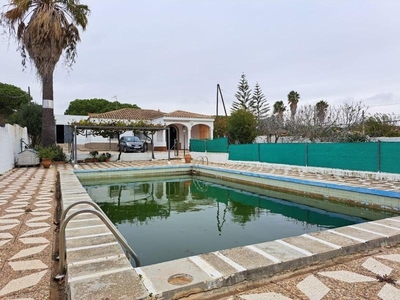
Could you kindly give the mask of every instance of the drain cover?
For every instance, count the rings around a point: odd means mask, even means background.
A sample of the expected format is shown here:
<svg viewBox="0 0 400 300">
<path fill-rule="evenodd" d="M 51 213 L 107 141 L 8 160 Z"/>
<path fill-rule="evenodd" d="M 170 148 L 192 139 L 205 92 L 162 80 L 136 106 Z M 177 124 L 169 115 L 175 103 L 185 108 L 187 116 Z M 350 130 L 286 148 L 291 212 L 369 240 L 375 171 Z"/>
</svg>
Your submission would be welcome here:
<svg viewBox="0 0 400 300">
<path fill-rule="evenodd" d="M 184 285 L 188 284 L 193 281 L 193 277 L 191 275 L 187 274 L 177 274 L 170 276 L 168 279 L 168 283 L 169 283 L 173 285 Z"/>
</svg>

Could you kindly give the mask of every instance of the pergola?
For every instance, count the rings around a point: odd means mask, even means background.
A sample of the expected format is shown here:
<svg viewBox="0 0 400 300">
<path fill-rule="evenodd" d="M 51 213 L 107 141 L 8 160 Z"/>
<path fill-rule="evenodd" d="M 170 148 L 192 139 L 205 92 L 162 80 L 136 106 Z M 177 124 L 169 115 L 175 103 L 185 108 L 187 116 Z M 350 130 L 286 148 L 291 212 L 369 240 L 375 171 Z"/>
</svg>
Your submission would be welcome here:
<svg viewBox="0 0 400 300">
<path fill-rule="evenodd" d="M 104 131 L 104 135 L 108 135 L 113 132 L 119 135 L 122 132 L 131 131 L 135 132 L 133 131 L 151 132 L 151 141 L 152 147 L 153 145 L 153 138 L 154 132 L 158 131 L 167 130 L 168 132 L 168 142 L 170 145 L 169 136 L 170 138 L 169 131 L 170 130 L 169 126 L 142 127 L 134 126 L 120 126 L 98 125 L 86 125 L 72 124 L 74 134 L 73 143 L 73 152 L 74 164 L 78 163 L 77 162 L 77 135 L 81 129 L 86 130 L 94 130 L 100 133 L 97 135 L 102 135 L 101 132 Z M 168 147 L 168 160 L 170 160 L 170 150 Z M 154 147 L 152 148 L 152 157 L 154 160 Z"/>
</svg>

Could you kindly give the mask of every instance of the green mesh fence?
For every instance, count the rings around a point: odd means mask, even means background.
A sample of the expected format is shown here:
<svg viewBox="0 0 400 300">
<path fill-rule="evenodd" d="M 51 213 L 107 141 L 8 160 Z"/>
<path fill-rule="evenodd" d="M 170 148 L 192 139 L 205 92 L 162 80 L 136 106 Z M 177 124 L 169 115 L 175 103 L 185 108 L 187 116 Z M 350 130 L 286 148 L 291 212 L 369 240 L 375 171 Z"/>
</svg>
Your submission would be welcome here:
<svg viewBox="0 0 400 300">
<path fill-rule="evenodd" d="M 205 152 L 206 146 L 206 144 L 207 140 L 202 140 L 190 139 L 190 151 L 197 152 Z"/>
<path fill-rule="evenodd" d="M 216 138 L 218 139 L 211 140 L 207 140 L 206 147 L 207 152 L 226 153 L 228 152 L 228 138 Z"/>
<path fill-rule="evenodd" d="M 223 153 L 227 153 L 228 151 L 228 138 L 216 138 L 218 139 L 210 140 L 203 140 L 191 139 L 190 142 L 190 151 L 197 152 L 206 152 L 204 151 L 210 152 Z"/>
<path fill-rule="evenodd" d="M 374 172 L 378 171 L 378 143 L 314 143 L 308 145 L 308 166 L 331 168 L 335 168 L 349 170 L 371 171 Z"/>
<path fill-rule="evenodd" d="M 390 142 L 381 142 L 380 145 L 380 172 L 395 173 L 400 173 L 400 143 Z"/>
<path fill-rule="evenodd" d="M 269 163 L 328 168 L 377 172 L 400 173 L 400 142 L 394 142 L 349 143 L 312 143 L 306 144 L 302 143 L 284 144 L 260 144 L 232 145 L 228 146 L 228 142 L 227 137 L 213 140 L 190 140 L 190 150 L 197 152 L 213 152 L 226 153 L 229 148 L 229 160 L 240 161 L 257 161 Z"/>
<path fill-rule="evenodd" d="M 240 145 L 230 145 L 229 148 L 229 160 L 244 161 L 259 161 L 259 144 L 242 144 Z"/>
<path fill-rule="evenodd" d="M 306 162 L 306 149 L 307 145 L 303 143 L 295 144 L 260 144 L 260 162 L 274 163 L 279 164 L 287 164 L 292 165 L 305 166 Z"/>
</svg>

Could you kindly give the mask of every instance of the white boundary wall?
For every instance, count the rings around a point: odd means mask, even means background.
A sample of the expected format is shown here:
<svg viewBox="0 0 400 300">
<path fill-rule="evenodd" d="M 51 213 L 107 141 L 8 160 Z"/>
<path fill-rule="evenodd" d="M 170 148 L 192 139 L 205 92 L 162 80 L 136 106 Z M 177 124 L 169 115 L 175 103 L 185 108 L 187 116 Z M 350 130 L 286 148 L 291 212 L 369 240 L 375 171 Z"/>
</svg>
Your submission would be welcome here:
<svg viewBox="0 0 400 300">
<path fill-rule="evenodd" d="M 0 128 L 0 175 L 14 168 L 18 155 L 21 151 L 21 138 L 25 143 L 29 144 L 27 128 L 23 128 L 18 125 L 5 124 L 5 126 Z"/>
</svg>

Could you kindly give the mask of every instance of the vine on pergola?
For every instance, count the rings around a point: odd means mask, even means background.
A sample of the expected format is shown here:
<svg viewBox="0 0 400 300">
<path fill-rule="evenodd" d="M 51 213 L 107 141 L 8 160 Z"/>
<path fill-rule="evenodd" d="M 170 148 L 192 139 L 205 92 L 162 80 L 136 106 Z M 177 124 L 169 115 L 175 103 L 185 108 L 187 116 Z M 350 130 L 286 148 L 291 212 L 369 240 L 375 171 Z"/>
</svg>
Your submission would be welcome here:
<svg viewBox="0 0 400 300">
<path fill-rule="evenodd" d="M 85 135 L 85 131 L 90 130 L 93 136 L 101 136 L 105 138 L 112 137 L 118 134 L 118 137 L 125 132 L 129 130 L 133 131 L 135 135 L 141 131 L 147 137 L 155 133 L 156 131 L 165 129 L 165 126 L 158 124 L 153 124 L 142 120 L 136 121 L 129 121 L 101 120 L 97 121 L 87 120 L 79 120 L 81 121 L 71 123 L 70 126 L 75 127 L 76 125 L 77 134 Z"/>
</svg>

